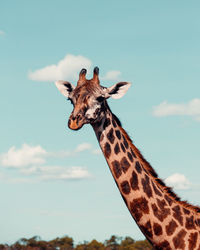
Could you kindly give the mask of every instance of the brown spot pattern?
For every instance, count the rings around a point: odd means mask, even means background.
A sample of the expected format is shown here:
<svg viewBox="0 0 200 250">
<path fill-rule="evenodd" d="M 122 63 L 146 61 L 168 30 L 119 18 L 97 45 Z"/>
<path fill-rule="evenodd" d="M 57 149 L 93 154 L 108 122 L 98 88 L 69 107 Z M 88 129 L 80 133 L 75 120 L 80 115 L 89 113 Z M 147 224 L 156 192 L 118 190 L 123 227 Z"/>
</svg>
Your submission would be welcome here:
<svg viewBox="0 0 200 250">
<path fill-rule="evenodd" d="M 111 128 L 107 135 L 107 137 L 111 144 L 113 144 L 115 139 L 115 138 L 113 134 L 114 132 L 113 128 Z"/>
<path fill-rule="evenodd" d="M 142 231 L 145 235 L 147 238 L 152 238 L 153 237 L 151 224 L 150 221 L 147 221 L 146 224 L 140 226 L 140 227 Z"/>
<path fill-rule="evenodd" d="M 136 172 L 133 170 L 131 179 L 130 180 L 131 188 L 134 190 L 138 190 L 139 189 L 138 182 L 138 178 Z"/>
<path fill-rule="evenodd" d="M 120 143 L 121 148 L 125 154 L 125 148 L 123 144 L 124 143 Z"/>
<path fill-rule="evenodd" d="M 190 211 L 188 209 L 184 208 L 183 209 L 184 214 L 189 215 L 190 213 Z"/>
<path fill-rule="evenodd" d="M 190 217 L 186 217 L 186 224 L 185 225 L 188 230 L 191 230 L 196 228 L 194 224 L 194 217 L 192 216 Z"/>
<path fill-rule="evenodd" d="M 166 225 L 166 232 L 168 236 L 172 235 L 177 227 L 178 226 L 176 222 L 172 219 L 169 223 L 170 224 Z"/>
<path fill-rule="evenodd" d="M 117 125 L 114 119 L 112 119 L 112 120 L 113 125 L 116 129 Z"/>
<path fill-rule="evenodd" d="M 129 194 L 130 192 L 130 187 L 128 181 L 123 181 L 121 184 L 121 188 L 123 193 L 125 194 Z"/>
<path fill-rule="evenodd" d="M 104 148 L 104 153 L 107 159 L 108 158 L 109 158 L 111 154 L 111 149 L 110 144 L 106 142 Z"/>
<path fill-rule="evenodd" d="M 159 196 L 162 196 L 162 193 L 161 193 L 153 182 L 152 180 L 152 184 L 155 194 Z"/>
<path fill-rule="evenodd" d="M 130 151 L 131 149 L 131 153 L 134 158 L 136 158 L 136 156 L 131 147 Z"/>
<path fill-rule="evenodd" d="M 160 208 L 161 209 L 165 209 L 165 206 L 167 206 L 167 204 L 165 200 L 163 199 L 161 200 L 157 198 L 157 203 Z"/>
<path fill-rule="evenodd" d="M 161 224 L 155 223 L 153 225 L 153 230 L 155 235 L 160 236 L 162 233 L 162 227 L 159 225 Z"/>
<path fill-rule="evenodd" d="M 183 225 L 183 217 L 181 213 L 180 207 L 178 205 L 172 208 L 173 212 L 173 217 L 181 224 L 179 225 Z"/>
<path fill-rule="evenodd" d="M 139 221 L 143 215 L 143 214 L 147 214 L 149 213 L 149 209 L 147 200 L 143 197 L 139 197 L 141 198 L 133 199 L 133 200 L 130 204 L 130 210 L 132 214 L 136 220 L 137 221 Z"/>
<path fill-rule="evenodd" d="M 198 233 L 196 231 L 195 233 L 191 233 L 189 237 L 189 241 L 188 239 L 189 243 L 189 250 L 191 250 L 195 249 L 197 242 Z"/>
<path fill-rule="evenodd" d="M 117 137 L 118 137 L 119 141 L 121 138 L 121 134 L 119 130 L 116 130 L 115 132 Z"/>
<path fill-rule="evenodd" d="M 179 233 L 173 238 L 173 242 L 175 249 L 181 248 L 179 249 L 185 249 L 185 243 L 184 238 L 186 234 L 186 231 L 183 229 L 181 229 Z"/>
<path fill-rule="evenodd" d="M 121 176 L 122 172 L 119 162 L 115 160 L 115 161 L 112 162 L 113 171 L 116 178 L 119 178 Z"/>
<path fill-rule="evenodd" d="M 171 249 L 170 245 L 168 241 L 164 240 L 164 241 L 158 244 L 155 248 L 157 250 L 171 250 Z"/>
<path fill-rule="evenodd" d="M 146 193 L 149 198 L 152 197 L 152 190 L 150 184 L 149 178 L 146 174 L 144 179 L 143 177 L 142 180 L 142 184 L 144 192 Z"/>
<path fill-rule="evenodd" d="M 124 138 L 124 134 L 123 136 L 124 144 L 127 149 L 128 149 L 128 143 L 125 137 Z"/>
<path fill-rule="evenodd" d="M 164 196 L 164 197 L 167 202 L 168 202 L 168 203 L 170 207 L 173 202 L 173 200 L 167 195 Z"/>
<path fill-rule="evenodd" d="M 158 207 L 154 202 L 152 205 L 153 212 L 156 217 L 162 222 L 170 213 L 170 209 L 166 208 L 163 207 L 163 209 Z"/>
<path fill-rule="evenodd" d="M 128 170 L 130 166 L 130 164 L 126 158 L 127 157 L 123 157 L 121 160 L 120 165 L 121 163 L 121 167 L 124 173 L 126 173 L 127 169 Z"/>
<path fill-rule="evenodd" d="M 119 144 L 117 142 L 114 148 L 115 155 L 116 153 L 117 155 L 120 151 Z"/>
<path fill-rule="evenodd" d="M 130 152 L 127 153 L 127 154 L 130 161 L 133 162 L 133 158 Z"/>
<path fill-rule="evenodd" d="M 106 118 L 104 123 L 103 128 L 105 131 L 105 128 L 109 126 L 111 123 L 109 118 Z"/>
<path fill-rule="evenodd" d="M 140 164 L 137 160 L 135 166 L 135 167 L 138 173 L 141 173 L 142 171 L 142 169 Z"/>
</svg>

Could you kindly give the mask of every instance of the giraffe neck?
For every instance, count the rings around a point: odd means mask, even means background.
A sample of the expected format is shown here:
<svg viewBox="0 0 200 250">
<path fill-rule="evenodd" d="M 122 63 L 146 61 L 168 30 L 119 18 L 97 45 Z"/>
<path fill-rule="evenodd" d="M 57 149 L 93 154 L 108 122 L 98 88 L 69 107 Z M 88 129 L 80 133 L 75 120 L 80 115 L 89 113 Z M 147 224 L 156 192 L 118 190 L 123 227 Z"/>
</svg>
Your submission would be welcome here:
<svg viewBox="0 0 200 250">
<path fill-rule="evenodd" d="M 143 157 L 137 148 L 132 143 L 132 142 L 116 117 L 108 107 L 102 120 L 92 125 L 95 132 L 101 148 L 107 162 L 121 194 L 132 216 L 142 232 L 155 248 L 156 249 L 200 249 L 200 209 L 179 200 L 179 199 L 158 177 L 156 173 L 147 161 Z"/>
</svg>

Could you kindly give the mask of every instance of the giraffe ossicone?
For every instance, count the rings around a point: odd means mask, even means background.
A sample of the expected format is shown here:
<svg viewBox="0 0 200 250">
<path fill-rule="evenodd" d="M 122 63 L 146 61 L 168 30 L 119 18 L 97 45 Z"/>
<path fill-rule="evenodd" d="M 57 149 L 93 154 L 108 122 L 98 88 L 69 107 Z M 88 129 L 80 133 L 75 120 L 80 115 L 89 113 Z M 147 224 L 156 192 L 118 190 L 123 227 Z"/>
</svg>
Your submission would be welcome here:
<svg viewBox="0 0 200 250">
<path fill-rule="evenodd" d="M 108 88 L 101 86 L 98 75 L 100 70 L 95 66 L 93 73 L 93 78 L 89 80 L 86 79 L 87 70 L 83 68 L 80 72 L 77 87 L 66 81 L 57 81 L 55 84 L 62 94 L 70 100 L 74 107 L 72 112 L 69 118 L 68 125 L 70 129 L 77 130 L 81 128 L 84 124 L 91 124 L 94 130 L 103 153 L 121 194 L 132 216 L 142 232 L 155 249 L 162 249 L 166 250 L 177 249 L 200 250 L 200 207 L 195 206 L 183 201 L 160 179 L 155 171 L 147 161 L 143 157 L 123 128 L 119 120 L 112 112 L 108 105 L 107 100 L 110 97 L 117 99 L 122 97 L 130 87 L 130 83 L 126 82 L 119 82 Z"/>
</svg>

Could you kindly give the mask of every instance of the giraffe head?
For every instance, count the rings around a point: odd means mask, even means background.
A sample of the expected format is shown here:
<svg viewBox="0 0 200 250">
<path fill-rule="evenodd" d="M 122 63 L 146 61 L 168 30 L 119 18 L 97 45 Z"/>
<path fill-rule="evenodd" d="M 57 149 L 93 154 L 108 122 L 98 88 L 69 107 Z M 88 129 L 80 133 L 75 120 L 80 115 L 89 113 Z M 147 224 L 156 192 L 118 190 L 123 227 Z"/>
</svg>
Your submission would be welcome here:
<svg viewBox="0 0 200 250">
<path fill-rule="evenodd" d="M 68 124 L 69 128 L 73 130 L 77 130 L 81 128 L 85 124 L 90 123 L 94 123 L 103 118 L 104 113 L 107 106 L 106 100 L 110 97 L 117 99 L 122 97 L 126 92 L 130 86 L 130 83 L 126 82 L 120 82 L 108 88 L 101 86 L 98 75 L 99 75 L 99 68 L 95 66 L 93 74 L 93 78 L 89 80 L 86 79 L 86 73 L 87 73 L 86 69 L 82 69 L 79 75 L 79 79 L 76 87 L 69 82 L 60 80 L 55 83 L 57 87 L 64 96 L 70 100 L 73 105 L 73 110 L 69 118 Z"/>
</svg>

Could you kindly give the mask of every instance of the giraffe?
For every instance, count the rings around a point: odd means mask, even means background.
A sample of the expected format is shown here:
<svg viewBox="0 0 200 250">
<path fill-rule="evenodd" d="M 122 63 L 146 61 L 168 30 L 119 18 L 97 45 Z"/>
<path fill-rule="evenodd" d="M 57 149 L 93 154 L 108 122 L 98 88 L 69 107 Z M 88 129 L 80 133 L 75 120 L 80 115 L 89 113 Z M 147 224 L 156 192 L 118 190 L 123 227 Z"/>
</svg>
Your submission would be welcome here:
<svg viewBox="0 0 200 250">
<path fill-rule="evenodd" d="M 78 130 L 85 124 L 91 124 L 108 165 L 123 199 L 137 225 L 145 236 L 155 249 L 166 249 L 164 250 L 179 249 L 200 250 L 200 207 L 194 206 L 180 199 L 159 177 L 148 161 L 146 161 L 123 128 L 118 118 L 112 112 L 108 105 L 107 100 L 110 97 L 117 99 L 122 97 L 127 91 L 130 86 L 129 82 L 120 82 L 112 86 L 107 88 L 100 85 L 99 76 L 99 67 L 94 67 L 93 78 L 89 80 L 86 77 L 87 70 L 83 68 L 80 72 L 78 81 L 76 87 L 69 82 L 60 80 L 55 83 L 60 92 L 71 101 L 74 107 L 68 121 L 68 127 L 73 130 Z"/>
</svg>

